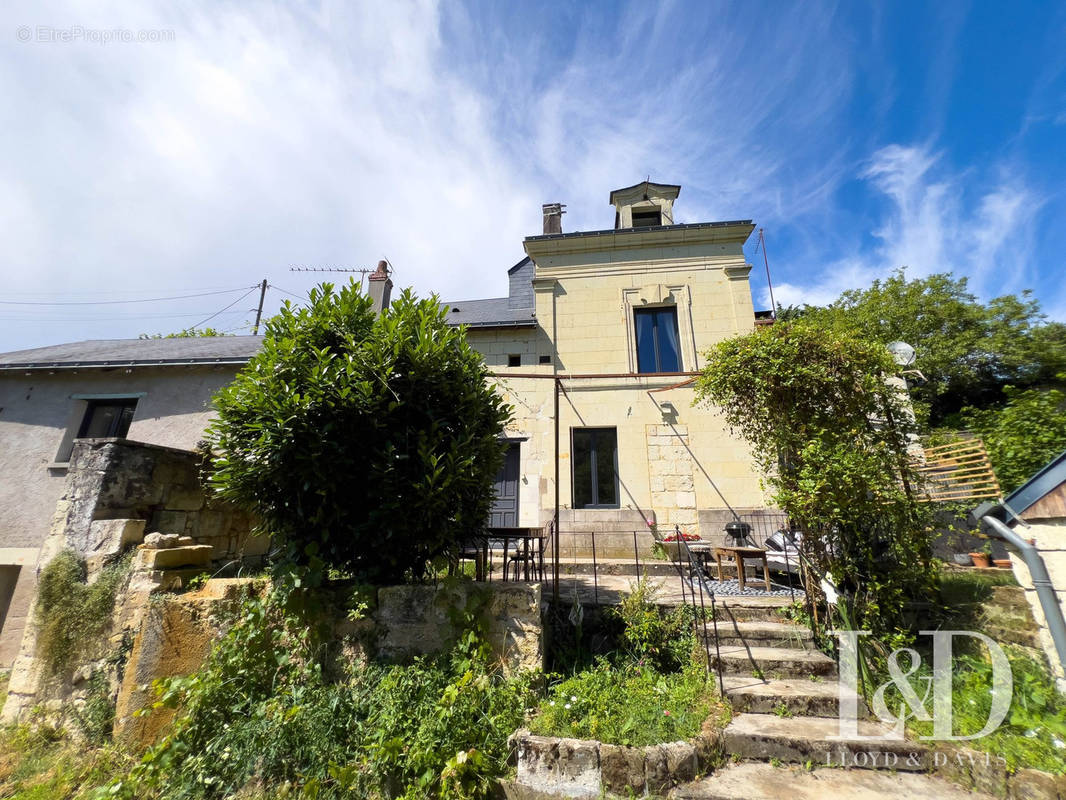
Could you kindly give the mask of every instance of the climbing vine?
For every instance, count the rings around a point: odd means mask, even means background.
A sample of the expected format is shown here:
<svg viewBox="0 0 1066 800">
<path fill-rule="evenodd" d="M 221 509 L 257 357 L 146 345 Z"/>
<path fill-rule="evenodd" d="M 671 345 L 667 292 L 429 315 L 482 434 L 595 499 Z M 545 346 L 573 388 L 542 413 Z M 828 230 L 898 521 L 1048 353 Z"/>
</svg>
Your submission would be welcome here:
<svg viewBox="0 0 1066 800">
<path fill-rule="evenodd" d="M 805 534 L 803 553 L 851 601 L 857 624 L 884 634 L 904 627 L 903 609 L 909 599 L 924 597 L 934 581 L 927 510 L 917 499 L 918 480 L 906 451 L 913 437 L 913 422 L 902 387 L 891 379 L 898 367 L 882 345 L 865 341 L 852 334 L 830 331 L 802 322 L 780 324 L 723 342 L 708 354 L 708 364 L 697 381 L 697 401 L 716 406 L 731 429 L 747 441 L 773 500 Z"/>
</svg>

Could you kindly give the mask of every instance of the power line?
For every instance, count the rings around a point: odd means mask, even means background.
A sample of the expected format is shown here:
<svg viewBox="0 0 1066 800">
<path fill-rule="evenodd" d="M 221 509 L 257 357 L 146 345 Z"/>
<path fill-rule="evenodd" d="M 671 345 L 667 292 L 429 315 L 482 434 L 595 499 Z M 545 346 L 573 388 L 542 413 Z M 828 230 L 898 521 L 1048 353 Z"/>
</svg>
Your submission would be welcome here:
<svg viewBox="0 0 1066 800">
<path fill-rule="evenodd" d="M 244 299 L 255 291 L 260 286 L 255 286 L 250 289 L 243 295 L 232 302 L 219 311 L 211 315 L 200 322 L 190 327 L 190 329 L 195 329 L 223 313 Z"/>
<path fill-rule="evenodd" d="M 22 301 L 0 301 L 0 305 L 60 306 L 77 305 L 102 305 L 125 304 L 148 302 L 157 302 L 225 294 L 241 291 L 250 287 L 241 287 L 234 289 L 199 293 L 175 296 L 126 300 L 96 301 L 52 302 Z M 258 285 L 250 288 L 258 288 Z"/>
<path fill-rule="evenodd" d="M 170 319 L 198 317 L 210 312 L 201 312 L 177 314 L 133 315 L 116 315 L 104 317 L 52 317 L 39 315 L 29 316 L 8 316 L 0 314 L 0 322 L 17 322 L 21 321 L 53 323 L 110 322 L 133 321 L 159 319 Z M 227 313 L 244 313 L 240 310 Z"/>
<path fill-rule="evenodd" d="M 309 298 L 304 295 L 300 295 L 286 290 L 276 286 L 277 285 L 270 284 L 269 287 L 278 291 L 282 293 L 301 300 L 309 302 Z"/>
</svg>

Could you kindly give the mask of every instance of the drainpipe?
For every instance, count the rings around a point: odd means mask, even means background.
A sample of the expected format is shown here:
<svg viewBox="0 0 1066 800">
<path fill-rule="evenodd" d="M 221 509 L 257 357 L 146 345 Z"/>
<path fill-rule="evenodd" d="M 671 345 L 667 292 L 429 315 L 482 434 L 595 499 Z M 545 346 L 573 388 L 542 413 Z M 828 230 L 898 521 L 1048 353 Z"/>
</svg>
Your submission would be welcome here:
<svg viewBox="0 0 1066 800">
<path fill-rule="evenodd" d="M 971 516 L 990 529 L 993 534 L 1007 542 L 1016 550 L 1029 569 L 1032 581 L 1045 616 L 1048 628 L 1056 649 L 1061 667 L 1066 673 L 1066 623 L 1061 606 L 1043 560 L 1036 548 L 1027 541 L 1018 536 L 1013 530 L 992 514 L 1000 510 L 1004 506 L 985 503 L 972 511 Z"/>
</svg>

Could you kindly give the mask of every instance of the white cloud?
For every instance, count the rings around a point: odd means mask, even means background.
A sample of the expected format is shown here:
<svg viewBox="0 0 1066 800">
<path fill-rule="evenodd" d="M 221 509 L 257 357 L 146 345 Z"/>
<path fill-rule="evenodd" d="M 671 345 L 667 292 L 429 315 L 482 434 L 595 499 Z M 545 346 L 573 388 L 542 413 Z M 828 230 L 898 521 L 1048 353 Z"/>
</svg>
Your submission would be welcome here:
<svg viewBox="0 0 1066 800">
<path fill-rule="evenodd" d="M 941 271 L 969 277 L 971 289 L 981 296 L 1021 290 L 1033 276 L 1028 235 L 1042 203 L 1039 195 L 1003 166 L 982 183 L 980 175 L 953 173 L 943 165 L 944 156 L 928 147 L 892 144 L 876 151 L 858 174 L 880 192 L 887 203 L 873 232 L 878 244 L 866 250 L 853 241 L 853 251 L 815 272 L 807 283 L 784 283 L 774 291 L 780 304 L 826 304 L 846 289 L 861 288 L 903 266 L 910 277 L 921 277 Z"/>
</svg>

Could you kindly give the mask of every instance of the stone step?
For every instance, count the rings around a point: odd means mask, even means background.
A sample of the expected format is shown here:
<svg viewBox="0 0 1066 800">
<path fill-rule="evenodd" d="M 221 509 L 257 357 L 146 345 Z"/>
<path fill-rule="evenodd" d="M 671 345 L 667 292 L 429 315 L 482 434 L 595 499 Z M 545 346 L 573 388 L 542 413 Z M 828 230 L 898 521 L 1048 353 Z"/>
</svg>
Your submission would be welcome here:
<svg viewBox="0 0 1066 800">
<path fill-rule="evenodd" d="M 638 565 L 631 555 L 628 559 L 618 559 L 598 558 L 594 561 L 591 557 L 567 558 L 561 556 L 559 567 L 561 576 L 568 575 L 600 575 L 640 577 L 644 575 L 655 578 L 680 580 L 676 565 L 669 561 L 642 558 Z M 546 560 L 546 570 L 548 565 Z"/>
<path fill-rule="evenodd" d="M 674 800 L 778 800 L 783 797 L 792 800 L 826 800 L 831 797 L 852 800 L 926 800 L 933 797 L 942 800 L 991 800 L 991 796 L 971 793 L 953 784 L 929 775 L 866 770 L 806 770 L 794 767 L 775 767 L 768 764 L 744 763 L 732 765 L 702 780 L 676 788 L 668 796 Z"/>
<path fill-rule="evenodd" d="M 789 597 L 747 597 L 725 598 L 719 597 L 716 601 L 717 618 L 721 621 L 747 622 L 752 621 L 769 621 L 786 622 L 782 611 L 792 603 Z M 711 605 L 707 600 L 706 605 Z"/>
<path fill-rule="evenodd" d="M 776 715 L 747 713 L 735 716 L 723 732 L 722 741 L 726 753 L 744 760 L 768 761 L 775 759 L 783 763 L 856 768 L 879 768 L 902 771 L 923 771 L 929 768 L 931 759 L 929 750 L 924 744 L 889 737 L 890 729 L 882 723 L 863 720 L 857 722 L 858 738 L 840 738 L 840 724 L 839 719 L 807 716 L 781 717 Z"/>
<path fill-rule="evenodd" d="M 717 627 L 718 642 L 722 645 L 740 645 L 747 644 L 755 646 L 793 648 L 810 650 L 815 649 L 812 632 L 807 627 L 779 622 L 758 620 L 739 622 L 728 620 L 720 620 Z"/>
<path fill-rule="evenodd" d="M 708 648 L 712 666 L 720 663 L 723 674 L 754 676 L 766 678 L 808 678 L 812 676 L 836 678 L 837 666 L 835 661 L 819 651 L 794 648 L 778 647 L 720 645 L 717 649 L 712 643 Z"/>
<path fill-rule="evenodd" d="M 722 676 L 725 692 L 735 711 L 740 712 L 835 718 L 839 715 L 840 684 L 836 680 L 814 681 L 806 679 L 763 680 L 751 677 L 737 676 Z M 864 702 L 856 693 L 845 690 L 855 698 L 861 717 L 869 715 Z"/>
</svg>

